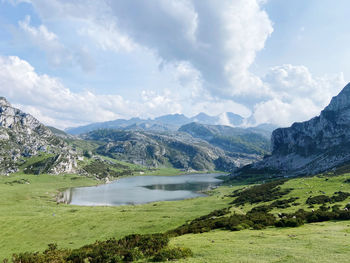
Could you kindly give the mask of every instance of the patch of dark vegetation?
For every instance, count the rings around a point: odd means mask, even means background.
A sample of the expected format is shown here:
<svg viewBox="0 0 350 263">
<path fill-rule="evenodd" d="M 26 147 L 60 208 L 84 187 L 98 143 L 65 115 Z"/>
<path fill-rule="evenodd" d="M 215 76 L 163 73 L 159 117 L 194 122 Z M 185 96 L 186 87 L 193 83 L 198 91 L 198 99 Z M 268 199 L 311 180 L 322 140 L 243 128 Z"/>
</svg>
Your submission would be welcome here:
<svg viewBox="0 0 350 263">
<path fill-rule="evenodd" d="M 330 197 L 326 195 L 321 195 L 310 197 L 306 200 L 306 204 L 312 205 L 317 204 L 321 204 L 332 203 L 341 202 L 347 199 L 350 195 L 350 193 L 339 191 L 340 192 L 335 192 L 333 196 L 331 197 Z"/>
<path fill-rule="evenodd" d="M 33 253 L 22 253 L 13 255 L 13 263 L 37 263 L 70 262 L 79 263 L 88 262 L 92 263 L 113 262 L 130 262 L 142 260 L 150 260 L 154 261 L 179 259 L 191 256 L 192 254 L 191 250 L 186 248 L 168 248 L 169 238 L 163 234 L 152 234 L 150 235 L 130 235 L 118 240 L 114 239 L 110 239 L 106 241 L 97 241 L 93 244 L 84 246 L 77 249 L 58 249 L 56 244 L 49 244 L 48 249 L 41 253 L 37 252 Z"/>
<path fill-rule="evenodd" d="M 100 160 L 96 160 L 83 167 L 83 170 L 89 174 L 93 175 L 100 179 L 102 179 L 108 177 L 118 177 L 122 176 L 131 175 L 134 171 L 130 169 L 129 168 L 128 166 L 120 164 L 115 163 L 111 163 Z"/>
<path fill-rule="evenodd" d="M 292 197 L 288 199 L 278 200 L 277 200 L 268 205 L 263 205 L 252 208 L 251 212 L 268 212 L 275 208 L 285 209 L 286 208 L 291 207 L 291 205 L 289 204 L 293 203 L 292 205 L 296 204 L 292 202 L 294 202 L 300 198 L 296 197 Z"/>
<path fill-rule="evenodd" d="M 7 182 L 4 183 L 10 185 L 11 185 L 11 186 L 15 184 L 30 184 L 30 181 L 26 179 L 18 179 L 20 180 L 15 180 Z"/>
<path fill-rule="evenodd" d="M 171 236 L 180 236 L 185 234 L 194 233 L 192 234 L 208 232 L 215 229 L 224 229 L 233 231 L 237 231 L 249 228 L 257 229 L 261 229 L 268 226 L 272 226 L 276 223 L 276 218 L 271 214 L 263 212 L 259 212 L 253 211 L 254 212 L 249 212 L 245 215 L 241 214 L 234 214 L 230 216 L 218 217 L 210 217 L 206 216 L 198 218 L 187 224 L 185 224 L 173 230 L 166 232 Z"/>
<path fill-rule="evenodd" d="M 230 207 L 225 208 L 216 210 L 215 210 L 208 214 L 200 217 L 199 216 L 198 220 L 203 220 L 213 218 L 220 217 L 226 215 L 230 213 Z"/>
<path fill-rule="evenodd" d="M 231 203 L 237 206 L 243 205 L 247 203 L 253 204 L 262 202 L 266 202 L 275 200 L 291 192 L 293 189 L 289 188 L 283 189 L 279 186 L 283 184 L 288 180 L 277 180 L 271 182 L 259 185 L 253 186 L 242 191 L 238 192 L 232 194 L 231 197 L 236 197 L 236 199 Z"/>
<path fill-rule="evenodd" d="M 330 212 L 330 207 L 322 206 L 317 210 L 311 212 L 301 209 L 294 213 L 288 214 L 283 213 L 278 216 L 281 218 L 278 222 L 276 222 L 275 226 L 280 227 L 289 227 L 295 223 L 295 226 L 299 226 L 305 223 L 309 223 L 320 222 L 335 220 L 350 220 L 350 212 L 348 208 L 340 209 L 340 206 L 333 206 Z"/>
<path fill-rule="evenodd" d="M 37 175 L 45 173 L 48 173 L 53 166 L 56 161 L 58 160 L 59 156 L 60 155 L 56 155 L 56 156 L 49 157 L 43 160 L 38 161 L 25 168 L 24 169 L 24 173 L 27 174 L 33 174 Z"/>
<path fill-rule="evenodd" d="M 306 204 L 312 205 L 317 204 L 323 204 L 327 203 L 331 201 L 331 198 L 329 196 L 323 195 L 320 195 L 316 196 L 310 197 L 306 200 Z"/>
<path fill-rule="evenodd" d="M 349 178 L 345 180 L 344 183 L 350 183 L 350 178 Z"/>
<path fill-rule="evenodd" d="M 192 251 L 188 248 L 185 248 L 177 247 L 175 248 L 167 248 L 163 249 L 154 256 L 153 261 L 156 262 L 172 261 L 184 258 L 192 257 L 193 255 Z"/>
<path fill-rule="evenodd" d="M 281 200 L 277 200 L 273 202 L 269 205 L 272 208 L 279 208 L 284 209 L 292 206 L 290 204 L 294 202 L 300 198 L 298 197 L 290 197 L 292 198 Z"/>
<path fill-rule="evenodd" d="M 231 176 L 228 176 L 225 183 L 228 184 L 238 184 L 236 183 L 253 184 L 262 183 L 264 182 L 273 181 L 277 179 L 282 179 L 284 178 L 279 170 L 275 170 L 270 168 L 257 169 L 252 167 L 252 165 L 246 165 L 233 173 Z"/>
<path fill-rule="evenodd" d="M 245 229 L 262 229 L 269 226 L 284 227 L 297 227 L 307 223 L 320 222 L 334 220 L 350 220 L 350 204 L 348 208 L 340 209 L 340 206 L 333 206 L 330 212 L 330 207 L 322 206 L 317 210 L 308 212 L 301 209 L 293 213 L 288 214 L 286 213 L 280 213 L 278 218 L 268 212 L 272 209 L 268 205 L 263 205 L 254 208 L 246 214 L 235 214 L 228 216 L 217 217 L 203 216 L 194 220 L 175 229 L 167 232 L 170 236 L 179 236 L 190 233 L 194 234 L 208 232 L 217 229 L 224 229 L 234 231 L 239 231 Z"/>
</svg>

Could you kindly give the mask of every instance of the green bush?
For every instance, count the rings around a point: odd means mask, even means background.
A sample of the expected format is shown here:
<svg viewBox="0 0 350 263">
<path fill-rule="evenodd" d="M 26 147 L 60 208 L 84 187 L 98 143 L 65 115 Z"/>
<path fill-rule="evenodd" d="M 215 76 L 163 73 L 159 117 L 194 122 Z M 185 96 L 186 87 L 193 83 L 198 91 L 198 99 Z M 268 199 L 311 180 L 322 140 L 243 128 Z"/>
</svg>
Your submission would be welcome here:
<svg viewBox="0 0 350 263">
<path fill-rule="evenodd" d="M 168 261 L 172 260 L 176 260 L 193 256 L 193 254 L 191 250 L 187 248 L 175 247 L 177 248 L 166 248 L 162 250 L 155 255 L 153 259 L 153 261 L 158 262 Z"/>
<path fill-rule="evenodd" d="M 230 197 L 238 197 L 231 203 L 237 206 L 243 205 L 247 203 L 254 204 L 256 203 L 272 201 L 282 197 L 282 196 L 287 194 L 293 189 L 280 189 L 280 185 L 284 184 L 287 180 L 279 180 L 251 187 L 243 190 L 239 192 L 234 192 Z"/>
</svg>

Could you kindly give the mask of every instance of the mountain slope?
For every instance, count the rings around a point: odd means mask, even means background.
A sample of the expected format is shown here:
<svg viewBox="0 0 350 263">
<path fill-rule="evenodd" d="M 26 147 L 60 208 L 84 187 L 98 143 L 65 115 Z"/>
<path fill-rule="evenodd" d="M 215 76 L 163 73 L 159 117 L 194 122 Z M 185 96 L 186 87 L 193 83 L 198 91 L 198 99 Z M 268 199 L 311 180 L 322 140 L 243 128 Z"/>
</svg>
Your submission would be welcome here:
<svg viewBox="0 0 350 263">
<path fill-rule="evenodd" d="M 261 155 L 269 152 L 270 145 L 269 140 L 260 134 L 251 130 L 240 128 L 235 128 L 227 126 L 219 125 L 207 125 L 195 123 L 191 123 L 181 127 L 179 131 L 187 133 L 194 137 L 207 141 L 209 143 L 226 151 L 235 153 L 254 154 L 259 154 Z"/>
<path fill-rule="evenodd" d="M 174 132 L 168 133 L 137 131 L 109 130 L 101 130 L 93 131 L 82 136 L 84 139 L 105 142 L 102 146 L 98 147 L 96 151 L 98 154 L 105 155 L 120 160 L 153 167 L 164 166 L 171 166 L 182 169 L 209 170 L 223 170 L 230 171 L 236 168 L 250 163 L 258 159 L 257 155 L 231 154 L 224 150 L 214 146 L 203 140 L 194 138 L 186 133 Z"/>
<path fill-rule="evenodd" d="M 254 166 L 258 168 L 267 167 L 280 170 L 286 173 L 299 174 L 316 174 L 314 173 L 325 171 L 350 161 L 350 84 L 348 84 L 337 96 L 333 97 L 329 105 L 323 110 L 319 116 L 315 117 L 308 121 L 299 123 L 294 123 L 290 128 L 281 128 L 274 131 L 272 135 L 272 155 Z"/>
<path fill-rule="evenodd" d="M 8 101 L 4 98 L 0 96 L 0 174 L 6 174 L 18 171 L 21 166 L 29 169 L 33 169 L 40 173 L 40 171 L 51 173 L 57 173 L 74 172 L 76 165 L 76 157 L 74 153 L 63 140 L 54 135 L 51 131 L 32 116 L 12 107 Z M 27 159 L 41 154 L 40 161 L 43 166 L 39 166 L 34 169 L 33 166 L 27 167 L 25 163 Z"/>
</svg>

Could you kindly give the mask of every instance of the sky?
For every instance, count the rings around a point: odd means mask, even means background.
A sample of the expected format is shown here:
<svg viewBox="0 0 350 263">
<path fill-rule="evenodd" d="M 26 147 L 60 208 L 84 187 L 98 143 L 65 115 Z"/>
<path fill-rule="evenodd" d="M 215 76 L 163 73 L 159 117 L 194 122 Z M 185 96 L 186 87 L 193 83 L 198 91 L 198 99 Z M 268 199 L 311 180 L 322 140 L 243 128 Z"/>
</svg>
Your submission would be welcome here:
<svg viewBox="0 0 350 263">
<path fill-rule="evenodd" d="M 271 123 L 281 126 L 287 126 L 297 121 L 305 121 L 315 116 L 337 95 L 350 79 L 350 28 L 347 21 L 350 8 L 349 0 L 295 0 L 291 1 L 273 0 L 142 0 L 138 1 L 122 0 L 0 0 L 0 96 L 6 97 L 10 103 L 37 118 L 42 122 L 62 129 L 91 123 L 131 117 L 152 118 L 166 114 L 182 113 L 190 117 L 202 112 L 212 115 L 233 112 L 247 118 L 245 125 Z"/>
</svg>

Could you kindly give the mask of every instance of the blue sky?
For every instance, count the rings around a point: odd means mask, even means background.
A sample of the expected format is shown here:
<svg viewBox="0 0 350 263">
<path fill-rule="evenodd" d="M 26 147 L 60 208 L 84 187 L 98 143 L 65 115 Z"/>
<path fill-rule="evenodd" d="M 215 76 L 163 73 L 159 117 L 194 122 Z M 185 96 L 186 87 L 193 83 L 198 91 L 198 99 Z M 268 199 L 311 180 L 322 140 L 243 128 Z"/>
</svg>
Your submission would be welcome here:
<svg viewBox="0 0 350 263">
<path fill-rule="evenodd" d="M 350 6 L 347 0 L 295 0 L 291 1 L 271 0 L 235 0 L 218 2 L 214 0 L 155 0 L 151 1 L 103 0 L 99 1 L 83 0 L 68 1 L 64 0 L 0 0 L 0 93 L 14 105 L 32 114 L 44 123 L 62 128 L 100 121 L 132 117 L 153 118 L 163 114 L 181 113 L 190 116 L 203 112 L 212 115 L 222 115 L 222 124 L 226 124 L 224 112 L 234 112 L 248 118 L 245 126 L 268 122 L 286 126 L 293 122 L 306 120 L 319 113 L 350 79 L 350 52 L 348 46 L 350 42 L 350 29 L 347 22 Z"/>
</svg>

